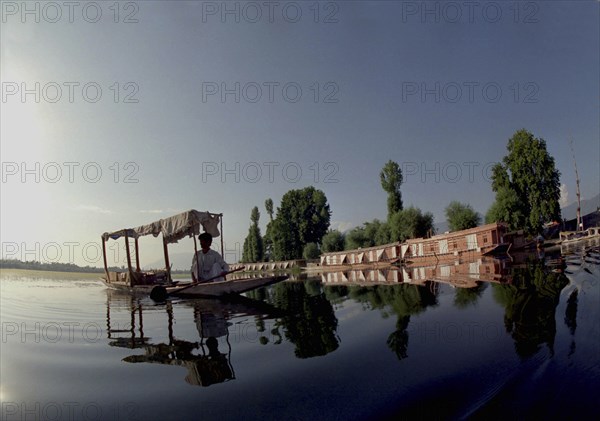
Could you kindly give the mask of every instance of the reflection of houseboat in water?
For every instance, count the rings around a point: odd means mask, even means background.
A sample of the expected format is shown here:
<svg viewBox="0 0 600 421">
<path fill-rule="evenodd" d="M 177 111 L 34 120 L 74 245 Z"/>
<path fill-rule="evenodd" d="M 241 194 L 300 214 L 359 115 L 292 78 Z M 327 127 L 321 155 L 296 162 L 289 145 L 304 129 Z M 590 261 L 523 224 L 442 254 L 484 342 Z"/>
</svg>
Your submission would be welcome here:
<svg viewBox="0 0 600 421">
<path fill-rule="evenodd" d="M 508 232 L 507 224 L 499 223 L 493 223 L 465 230 L 442 234 L 426 238 L 409 239 L 403 243 L 398 242 L 369 248 L 328 253 L 322 253 L 320 261 L 320 269 L 342 270 L 346 268 L 365 268 L 382 267 L 401 262 L 407 264 L 431 264 L 454 261 L 458 259 L 467 259 L 472 260 L 482 256 L 506 253 L 510 249 L 519 249 L 529 245 L 522 232 Z"/>
<path fill-rule="evenodd" d="M 321 271 L 321 282 L 326 285 L 359 285 L 363 286 L 378 285 L 389 285 L 407 283 L 418 285 L 423 285 L 429 281 L 441 283 L 446 283 L 459 288 L 471 288 L 477 286 L 477 282 L 487 282 L 504 284 L 512 282 L 512 272 L 518 268 L 528 267 L 532 261 L 536 261 L 555 272 L 562 272 L 564 265 L 564 260 L 559 253 L 547 253 L 541 250 L 534 252 L 522 251 L 502 259 L 485 255 L 474 259 L 460 259 L 432 264 L 412 264 L 400 266 L 390 266 L 386 268 L 350 269 L 335 271 L 327 270 Z"/>
<path fill-rule="evenodd" d="M 184 380 L 193 385 L 207 386 L 235 379 L 235 374 L 231 361 L 231 343 L 229 339 L 229 318 L 231 314 L 265 315 L 267 304 L 242 297 L 238 302 L 226 302 L 213 299 L 197 299 L 181 304 L 193 307 L 193 317 L 199 336 L 199 342 L 176 339 L 173 328 L 174 323 L 173 304 L 168 300 L 164 307 L 167 315 L 168 342 L 153 343 L 149 337 L 144 336 L 143 319 L 143 303 L 129 294 L 125 295 L 116 290 L 108 290 L 107 321 L 109 345 L 116 347 L 143 350 L 143 353 L 124 357 L 123 361 L 130 363 L 149 363 L 181 366 L 189 370 Z M 129 315 L 124 329 L 115 319 L 115 308 L 122 311 L 124 306 Z M 219 347 L 227 346 L 227 352 L 220 352 Z M 156 307 L 152 307 L 151 311 L 156 312 Z M 113 307 L 111 316 L 111 303 Z"/>
<path fill-rule="evenodd" d="M 331 272 L 333 271 L 326 271 L 321 274 L 321 281 L 327 285 L 384 285 L 406 283 L 421 285 L 428 281 L 443 282 L 457 287 L 468 288 L 476 286 L 478 281 L 502 283 L 510 282 L 509 261 L 485 257 L 469 261 L 455 260 L 455 262 L 433 265 L 414 265 L 376 269 L 351 270 Z"/>
</svg>

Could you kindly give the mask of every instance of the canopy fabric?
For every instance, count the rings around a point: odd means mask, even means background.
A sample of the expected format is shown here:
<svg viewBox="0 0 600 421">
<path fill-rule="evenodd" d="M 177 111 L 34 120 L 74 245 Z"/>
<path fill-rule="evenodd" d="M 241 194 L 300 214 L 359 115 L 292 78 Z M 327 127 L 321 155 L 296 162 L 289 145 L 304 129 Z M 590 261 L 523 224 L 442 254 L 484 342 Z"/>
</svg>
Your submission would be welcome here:
<svg viewBox="0 0 600 421">
<path fill-rule="evenodd" d="M 101 236 L 104 240 L 113 239 L 117 239 L 127 234 L 129 237 L 134 238 L 152 234 L 155 238 L 161 233 L 166 243 L 176 243 L 181 239 L 187 236 L 191 236 L 200 234 L 200 226 L 214 237 L 218 237 L 220 234 L 218 227 L 222 215 L 194 210 L 190 210 L 185 212 L 144 225 L 140 226 L 136 228 L 124 229 L 110 233 L 105 233 Z"/>
</svg>

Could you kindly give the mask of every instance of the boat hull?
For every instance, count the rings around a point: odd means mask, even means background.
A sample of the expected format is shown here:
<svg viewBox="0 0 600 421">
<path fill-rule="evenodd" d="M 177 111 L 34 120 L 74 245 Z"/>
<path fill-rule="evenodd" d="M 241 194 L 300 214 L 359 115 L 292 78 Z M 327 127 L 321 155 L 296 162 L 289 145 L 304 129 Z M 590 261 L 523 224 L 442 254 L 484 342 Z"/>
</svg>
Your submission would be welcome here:
<svg viewBox="0 0 600 421">
<path fill-rule="evenodd" d="M 139 285 L 131 286 L 115 284 L 114 282 L 108 283 L 104 278 L 103 280 L 109 287 L 141 294 L 151 294 L 152 290 L 159 286 L 163 286 L 169 295 L 192 297 L 218 297 L 233 294 L 240 294 L 258 288 L 274 284 L 282 281 L 288 278 L 288 276 L 274 276 L 258 278 L 247 278 L 215 282 L 203 283 L 192 286 L 189 284 L 179 284 L 174 286 L 152 285 Z"/>
</svg>

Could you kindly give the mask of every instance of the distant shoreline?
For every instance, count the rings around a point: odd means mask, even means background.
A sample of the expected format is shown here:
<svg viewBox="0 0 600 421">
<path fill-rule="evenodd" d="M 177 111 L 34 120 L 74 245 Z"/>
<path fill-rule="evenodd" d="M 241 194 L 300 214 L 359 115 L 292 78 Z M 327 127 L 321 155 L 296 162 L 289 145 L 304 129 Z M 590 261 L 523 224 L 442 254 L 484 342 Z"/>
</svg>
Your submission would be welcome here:
<svg viewBox="0 0 600 421">
<path fill-rule="evenodd" d="M 78 280 L 100 280 L 100 273 L 88 272 L 62 271 L 50 270 L 23 269 L 21 268 L 12 268 L 0 267 L 0 277 L 4 278 L 6 276 L 19 276 L 42 277 L 56 277 Z"/>
<path fill-rule="evenodd" d="M 101 277 L 104 272 L 103 270 L 99 272 L 85 272 L 67 271 L 45 270 L 0 267 L 0 277 L 11 276 L 21 276 L 44 277 L 59 277 L 63 279 L 84 280 L 96 280 L 101 281 Z M 190 274 L 182 273 L 174 273 L 172 278 L 181 279 Z"/>
<path fill-rule="evenodd" d="M 83 267 L 70 263 L 43 263 L 35 261 L 28 261 L 24 262 L 16 259 L 0 259 L 0 270 L 7 270 L 7 269 L 49 272 L 71 273 L 88 274 L 93 275 L 91 274 L 99 275 L 104 273 L 104 268 L 87 266 Z M 113 267 L 108 268 L 109 271 L 118 272 L 122 272 L 128 270 L 124 267 Z M 189 274 L 189 271 L 185 270 L 172 270 L 172 275 L 178 275 Z"/>
</svg>

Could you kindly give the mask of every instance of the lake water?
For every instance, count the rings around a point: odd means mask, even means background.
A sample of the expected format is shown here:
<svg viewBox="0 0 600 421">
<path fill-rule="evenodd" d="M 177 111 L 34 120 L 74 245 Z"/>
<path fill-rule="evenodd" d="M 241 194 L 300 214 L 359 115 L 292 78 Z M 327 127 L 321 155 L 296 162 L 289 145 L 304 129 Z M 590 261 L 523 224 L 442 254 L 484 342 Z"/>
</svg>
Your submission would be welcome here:
<svg viewBox="0 0 600 421">
<path fill-rule="evenodd" d="M 62 275 L 1 270 L 1 391 L 3 420 L 42 419 L 58 420 L 101 419 L 138 420 L 188 419 L 332 419 L 357 420 L 425 417 L 448 419 L 475 418 L 598 419 L 600 380 L 600 253 L 597 247 L 564 255 L 562 264 L 556 256 L 504 265 L 502 282 L 478 282 L 474 288 L 457 288 L 446 282 L 404 282 L 400 284 L 352 285 L 347 282 L 323 283 L 321 277 L 290 281 L 262 289 L 236 301 L 173 299 L 164 304 L 108 290 L 97 280 Z"/>
</svg>

